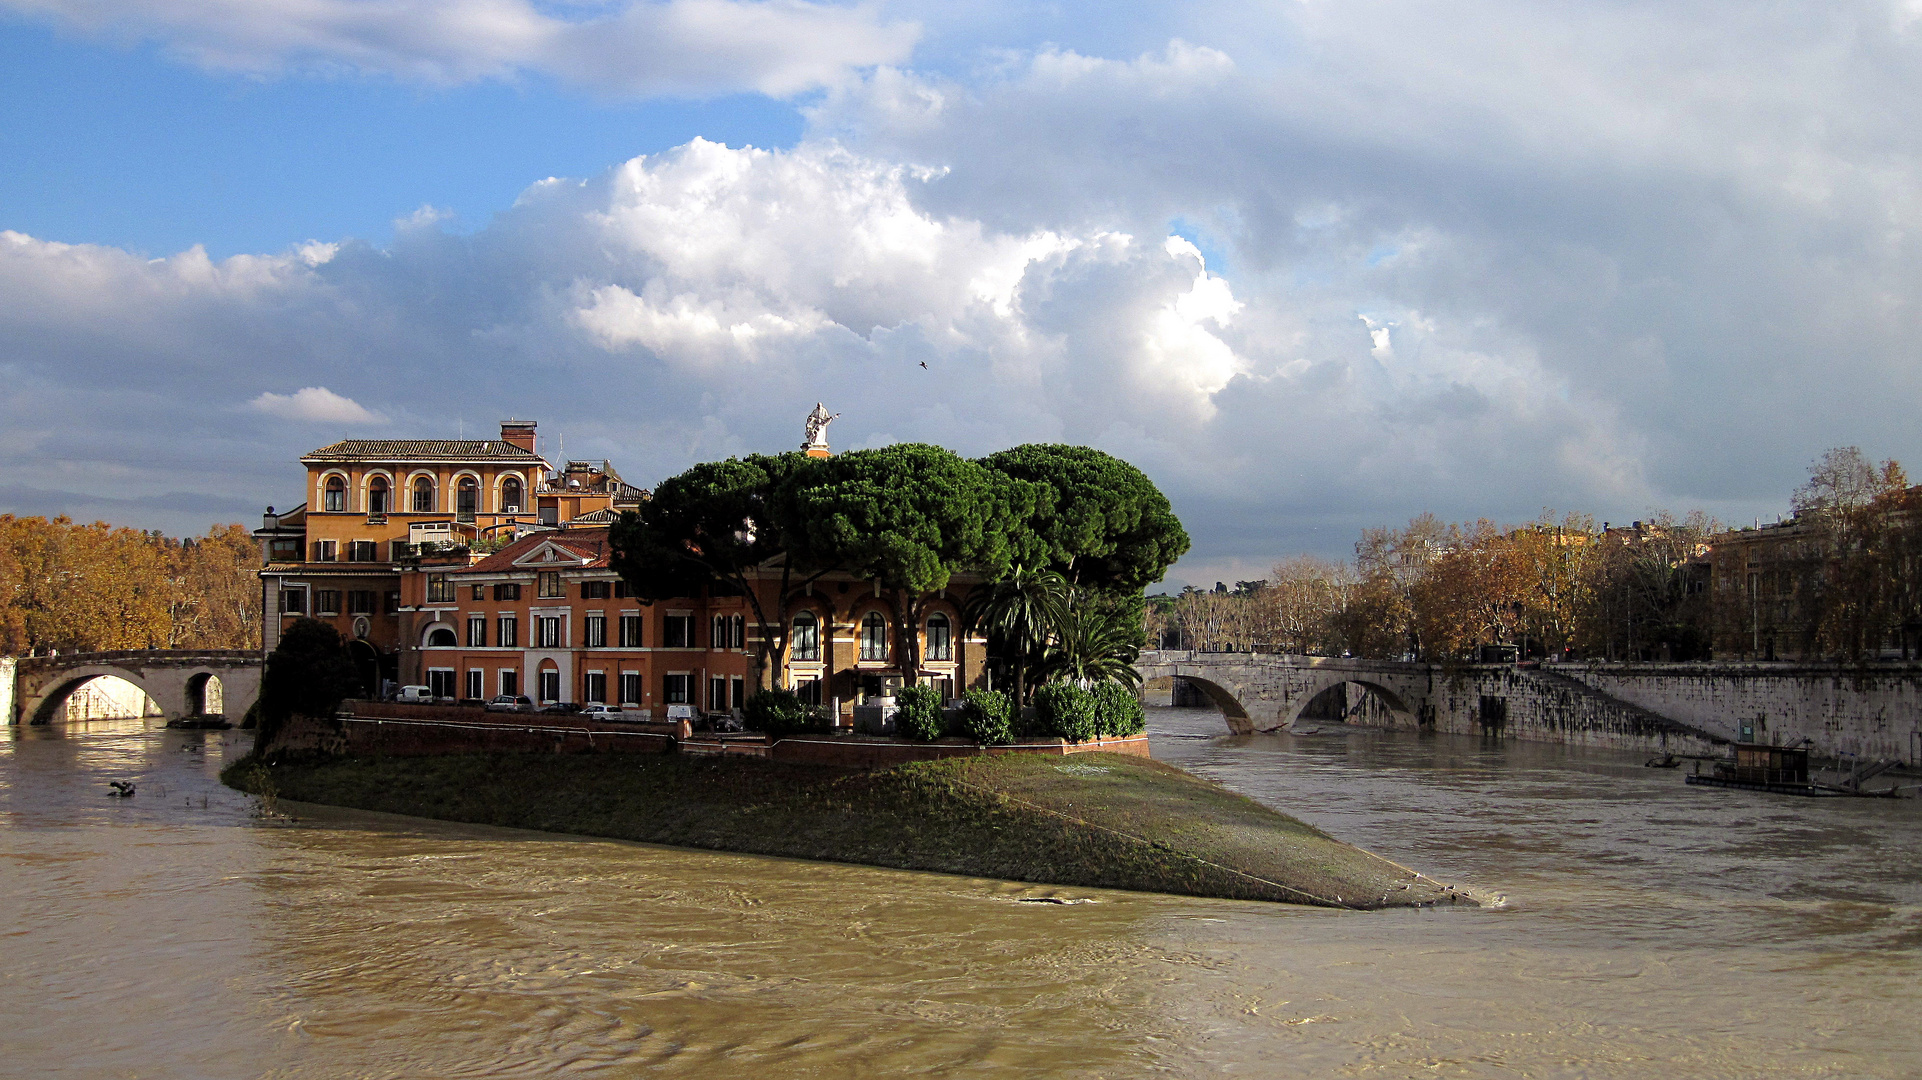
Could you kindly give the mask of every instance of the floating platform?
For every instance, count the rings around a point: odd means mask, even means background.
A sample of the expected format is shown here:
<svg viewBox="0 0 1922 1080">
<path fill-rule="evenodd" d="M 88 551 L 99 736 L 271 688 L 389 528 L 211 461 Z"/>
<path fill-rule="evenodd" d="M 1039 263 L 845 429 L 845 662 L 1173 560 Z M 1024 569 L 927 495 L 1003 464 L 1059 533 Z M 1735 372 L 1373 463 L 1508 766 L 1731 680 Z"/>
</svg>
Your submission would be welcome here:
<svg viewBox="0 0 1922 1080">
<path fill-rule="evenodd" d="M 1804 783 L 1767 782 L 1731 779 L 1712 775 L 1686 774 L 1685 784 L 1815 797 L 1826 797 L 1848 794 Z"/>
</svg>

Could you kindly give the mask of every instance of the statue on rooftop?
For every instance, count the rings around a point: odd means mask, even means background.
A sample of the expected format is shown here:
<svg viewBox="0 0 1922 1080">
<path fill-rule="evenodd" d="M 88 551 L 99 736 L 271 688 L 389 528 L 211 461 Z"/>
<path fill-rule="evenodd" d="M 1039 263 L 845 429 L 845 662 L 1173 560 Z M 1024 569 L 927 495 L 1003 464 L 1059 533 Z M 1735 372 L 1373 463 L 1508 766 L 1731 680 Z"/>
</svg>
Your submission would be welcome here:
<svg viewBox="0 0 1922 1080">
<path fill-rule="evenodd" d="M 841 414 L 829 414 L 823 403 L 818 403 L 806 419 L 806 430 L 805 439 L 802 445 L 802 450 L 818 449 L 825 450 L 827 446 L 825 431 L 827 426 Z"/>
</svg>

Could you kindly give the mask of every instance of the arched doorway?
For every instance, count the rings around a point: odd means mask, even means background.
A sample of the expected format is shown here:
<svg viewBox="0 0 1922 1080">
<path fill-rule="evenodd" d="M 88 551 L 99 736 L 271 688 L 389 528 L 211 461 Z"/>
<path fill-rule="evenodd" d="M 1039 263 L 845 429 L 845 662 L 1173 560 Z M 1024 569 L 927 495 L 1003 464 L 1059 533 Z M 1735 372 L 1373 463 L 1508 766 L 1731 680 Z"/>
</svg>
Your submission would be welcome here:
<svg viewBox="0 0 1922 1080">
<path fill-rule="evenodd" d="M 383 696 L 381 655 L 378 649 L 365 639 L 356 637 L 349 642 L 347 648 L 360 680 L 362 697 L 373 698 Z"/>
</svg>

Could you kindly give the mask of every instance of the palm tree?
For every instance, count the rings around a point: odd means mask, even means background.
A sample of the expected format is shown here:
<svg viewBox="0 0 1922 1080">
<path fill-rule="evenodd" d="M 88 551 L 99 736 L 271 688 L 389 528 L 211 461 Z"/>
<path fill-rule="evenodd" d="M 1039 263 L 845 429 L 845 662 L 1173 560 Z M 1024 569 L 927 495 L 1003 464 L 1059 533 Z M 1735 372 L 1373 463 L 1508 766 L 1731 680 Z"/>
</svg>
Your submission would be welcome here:
<svg viewBox="0 0 1922 1080">
<path fill-rule="evenodd" d="M 962 615 L 970 630 L 978 629 L 999 635 L 1014 647 L 1015 705 L 1017 710 L 1025 704 L 1027 660 L 1033 647 L 1045 641 L 1066 607 L 1072 587 L 1060 573 L 1048 568 L 1030 568 L 1016 564 L 1007 576 L 975 592 L 970 598 Z"/>
<path fill-rule="evenodd" d="M 1059 609 L 1052 640 L 1040 669 L 1042 677 L 1068 679 L 1086 686 L 1112 681 L 1133 688 L 1140 684 L 1140 674 L 1133 666 L 1139 655 L 1142 635 L 1137 619 L 1129 612 L 1104 608 L 1096 604 L 1092 597 L 1080 593 Z"/>
</svg>

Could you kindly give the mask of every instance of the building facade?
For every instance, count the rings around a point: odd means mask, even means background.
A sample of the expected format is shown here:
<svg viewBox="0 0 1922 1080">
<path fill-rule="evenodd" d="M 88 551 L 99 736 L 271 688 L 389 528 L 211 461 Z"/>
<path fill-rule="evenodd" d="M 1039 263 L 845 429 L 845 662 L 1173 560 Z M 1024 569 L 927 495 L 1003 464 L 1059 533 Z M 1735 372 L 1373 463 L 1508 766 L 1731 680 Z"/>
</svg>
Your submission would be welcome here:
<svg viewBox="0 0 1922 1080">
<path fill-rule="evenodd" d="M 398 680 L 404 643 L 401 566 L 426 550 L 482 551 L 510 541 L 525 529 L 566 524 L 584 516 L 606 521 L 622 509 L 638 505 L 645 493 L 623 482 L 608 463 L 568 462 L 558 470 L 537 452 L 535 421 L 503 421 L 498 440 L 344 440 L 304 455 L 306 501 L 284 513 L 269 507 L 255 536 L 262 550 L 263 647 L 272 651 L 286 622 L 311 616 L 334 625 L 348 642 L 370 694 Z"/>
<path fill-rule="evenodd" d="M 608 528 L 580 525 L 527 532 L 501 550 L 474 561 L 466 554 L 429 552 L 401 567 L 402 681 L 430 687 L 436 698 L 480 700 L 499 695 L 526 695 L 538 704 L 599 702 L 663 716 L 668 705 L 688 705 L 705 712 L 737 709 L 763 682 L 759 657 L 764 631 L 746 597 L 716 590 L 709 595 L 641 603 L 609 566 Z M 816 705 L 840 704 L 845 721 L 854 706 L 901 684 L 891 606 L 868 582 L 830 574 L 789 597 L 789 660 L 776 680 Z M 963 634 L 957 595 L 928 597 L 917 634 L 923 656 L 918 675 L 948 698 L 985 681 L 985 642 Z M 776 612 L 779 576 L 772 572 L 754 581 L 764 612 Z"/>
</svg>

